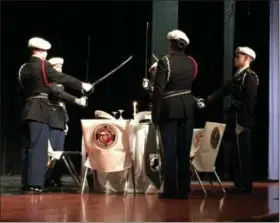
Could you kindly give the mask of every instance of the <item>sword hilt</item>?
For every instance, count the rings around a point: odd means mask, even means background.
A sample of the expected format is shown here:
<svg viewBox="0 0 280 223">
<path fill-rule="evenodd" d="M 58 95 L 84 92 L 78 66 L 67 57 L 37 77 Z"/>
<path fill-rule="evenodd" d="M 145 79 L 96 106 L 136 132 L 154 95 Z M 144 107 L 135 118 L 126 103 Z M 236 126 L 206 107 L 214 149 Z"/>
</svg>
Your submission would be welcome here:
<svg viewBox="0 0 280 223">
<path fill-rule="evenodd" d="M 96 85 L 92 84 L 93 86 L 91 90 L 87 92 L 83 89 L 82 88 L 81 93 L 85 96 L 89 96 L 93 94 L 95 90 L 95 86 Z"/>
</svg>

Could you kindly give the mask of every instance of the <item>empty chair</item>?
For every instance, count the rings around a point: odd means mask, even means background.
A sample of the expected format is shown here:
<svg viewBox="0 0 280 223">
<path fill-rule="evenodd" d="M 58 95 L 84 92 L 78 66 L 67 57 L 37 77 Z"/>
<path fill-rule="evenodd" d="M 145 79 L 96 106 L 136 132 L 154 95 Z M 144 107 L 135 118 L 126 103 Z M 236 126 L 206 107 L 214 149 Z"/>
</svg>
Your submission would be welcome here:
<svg viewBox="0 0 280 223">
<path fill-rule="evenodd" d="M 106 112 L 100 110 L 96 110 L 95 113 L 95 117 L 99 119 L 106 119 L 115 120 L 117 119 L 113 117 L 113 116 Z"/>
<path fill-rule="evenodd" d="M 78 187 L 80 188 L 81 181 L 73 164 L 70 158 L 70 156 L 76 155 L 80 155 L 82 154 L 78 151 L 54 151 L 51 145 L 50 141 L 48 141 L 48 155 L 50 158 L 50 160 L 48 166 L 46 170 L 45 176 L 47 176 L 48 172 L 51 171 L 52 168 L 54 168 L 56 161 L 63 160 L 64 163 L 71 176 Z"/>
<path fill-rule="evenodd" d="M 134 116 L 134 120 L 140 123 L 150 122 L 151 120 L 151 112 L 149 111 L 144 111 L 137 113 L 135 117 Z"/>
<path fill-rule="evenodd" d="M 84 164 L 86 168 L 83 181 L 82 189 L 82 193 L 83 193 L 85 185 L 88 169 L 92 169 L 104 173 L 121 172 L 119 171 L 131 170 L 132 178 L 134 184 L 134 177 L 133 162 L 130 150 L 129 137 L 129 120 L 110 120 L 81 120 L 82 127 L 83 131 L 83 146 L 85 149 L 88 156 L 87 160 Z M 128 183 L 129 171 L 126 175 L 125 194 Z M 135 192 L 135 183 L 134 186 L 134 194 Z"/>
<path fill-rule="evenodd" d="M 224 193 L 225 193 L 225 191 L 223 187 L 219 177 L 215 170 L 215 165 L 217 156 L 223 136 L 226 124 L 211 122 L 206 122 L 204 130 L 204 134 L 199 148 L 196 152 L 191 162 L 191 167 L 199 182 L 206 196 L 207 196 L 206 190 L 205 189 L 202 183 L 200 178 L 199 173 L 214 173 L 218 182 Z M 210 177 L 210 182 L 213 189 L 213 187 L 212 182 Z"/>
<path fill-rule="evenodd" d="M 199 150 L 203 137 L 204 131 L 204 129 L 194 129 L 193 132 L 193 136 L 191 149 L 190 154 L 190 158 L 193 158 L 198 150 Z"/>
</svg>

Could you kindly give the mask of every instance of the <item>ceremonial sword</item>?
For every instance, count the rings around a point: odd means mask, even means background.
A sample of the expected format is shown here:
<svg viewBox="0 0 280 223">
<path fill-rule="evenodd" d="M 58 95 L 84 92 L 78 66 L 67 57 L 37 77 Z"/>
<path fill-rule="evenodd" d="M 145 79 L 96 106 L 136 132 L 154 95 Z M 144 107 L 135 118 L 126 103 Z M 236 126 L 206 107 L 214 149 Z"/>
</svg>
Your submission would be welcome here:
<svg viewBox="0 0 280 223">
<path fill-rule="evenodd" d="M 147 22 L 146 25 L 146 34 L 145 38 L 146 36 L 145 42 L 146 46 L 145 47 L 145 78 L 147 79 L 148 61 L 148 45 L 149 29 L 149 22 Z"/>
<path fill-rule="evenodd" d="M 117 67 L 113 70 L 111 71 L 107 74 L 93 83 L 93 85 L 96 85 L 104 80 L 110 76 L 126 64 L 134 57 L 132 55 Z"/>
<path fill-rule="evenodd" d="M 133 57 L 132 54 L 130 57 L 123 62 L 117 67 L 102 77 L 96 81 L 92 84 L 94 86 L 98 84 L 100 83 L 113 74 L 122 67 L 130 61 Z M 83 94 L 87 96 L 88 96 L 92 94 L 94 90 L 94 87 L 93 87 L 91 91 L 86 93 L 86 92 L 83 91 Z"/>
<path fill-rule="evenodd" d="M 153 57 L 156 61 L 157 62 L 160 60 L 154 55 L 156 54 L 152 54 Z"/>
</svg>

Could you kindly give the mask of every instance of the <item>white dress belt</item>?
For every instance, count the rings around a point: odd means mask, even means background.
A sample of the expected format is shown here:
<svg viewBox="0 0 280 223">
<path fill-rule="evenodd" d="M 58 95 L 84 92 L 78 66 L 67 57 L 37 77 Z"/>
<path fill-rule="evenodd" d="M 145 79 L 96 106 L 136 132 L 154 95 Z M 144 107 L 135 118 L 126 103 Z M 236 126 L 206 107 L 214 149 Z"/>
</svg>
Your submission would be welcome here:
<svg viewBox="0 0 280 223">
<path fill-rule="evenodd" d="M 192 92 L 189 90 L 185 90 L 187 91 L 175 91 L 167 92 L 163 98 L 165 99 L 168 98 L 177 96 L 186 94 L 190 94 Z"/>
</svg>

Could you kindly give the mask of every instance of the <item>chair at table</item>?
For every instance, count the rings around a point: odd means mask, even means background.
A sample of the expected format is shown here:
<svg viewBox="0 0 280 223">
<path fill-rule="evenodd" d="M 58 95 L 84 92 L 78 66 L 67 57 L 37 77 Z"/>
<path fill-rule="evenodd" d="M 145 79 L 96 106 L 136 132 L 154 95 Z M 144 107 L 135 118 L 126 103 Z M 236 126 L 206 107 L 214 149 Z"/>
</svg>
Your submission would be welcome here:
<svg viewBox="0 0 280 223">
<path fill-rule="evenodd" d="M 96 110 L 94 114 L 95 114 L 95 118 L 100 119 L 104 119 L 115 120 L 117 119 L 108 113 L 104 111 L 100 110 Z M 84 145 L 83 144 L 83 140 L 84 140 L 82 136 L 82 163 L 81 170 L 83 170 L 85 168 L 86 168 L 85 170 L 88 174 L 88 168 L 87 170 L 89 163 L 88 165 L 87 154 L 86 155 L 84 150 L 83 152 Z M 97 172 L 94 170 L 93 169 L 93 174 L 95 182 L 97 179 Z M 85 164 L 87 160 L 87 165 L 85 165 Z M 83 175 L 83 171 L 82 171 L 82 175 Z"/>
<path fill-rule="evenodd" d="M 193 135 L 191 148 L 190 155 L 190 159 L 192 159 L 194 157 L 198 150 L 199 150 L 202 139 L 203 139 L 204 129 L 193 129 Z"/>
<path fill-rule="evenodd" d="M 104 119 L 115 120 L 117 119 L 108 113 L 104 111 L 98 110 L 96 110 L 95 113 L 95 117 L 99 119 Z"/>
<path fill-rule="evenodd" d="M 126 180 L 125 185 L 124 194 L 126 193 L 128 184 L 129 177 L 130 173 L 132 176 L 134 193 L 135 195 L 135 181 L 133 165 L 133 160 L 130 154 L 129 148 L 129 144 L 128 131 L 125 130 L 121 138 L 120 139 L 121 145 L 126 145 L 127 147 L 123 149 L 129 154 L 129 158 L 125 155 L 123 166 L 123 169 L 119 169 L 114 171 L 105 171 L 103 168 L 99 169 L 97 164 L 94 169 L 92 168 L 91 163 L 104 163 L 102 160 L 110 157 L 110 152 L 115 152 L 110 149 L 108 150 L 103 150 L 99 148 L 95 148 L 91 147 L 86 149 L 88 157 L 84 165 L 86 168 L 84 175 L 83 182 L 81 190 L 82 194 L 83 194 L 85 187 L 86 179 L 89 169 L 93 170 L 95 174 L 97 176 L 96 171 L 107 173 L 117 172 L 124 171 L 126 176 Z M 103 120 L 82 120 L 83 136 L 83 142 L 82 146 L 86 148 L 86 144 L 92 144 L 92 137 L 88 137 L 83 134 L 92 134 L 91 132 L 99 126 L 102 125 L 111 125 L 118 126 L 118 123 L 120 124 L 119 126 L 127 126 L 124 128 L 128 128 L 130 126 L 126 125 L 130 122 L 127 120 L 109 120 L 108 118 Z M 105 155 L 97 157 L 103 151 Z M 108 162 L 114 162 L 117 160 L 112 159 Z M 117 135 L 118 133 L 118 128 L 120 132 L 120 128 L 116 127 Z M 97 149 L 101 152 L 96 152 L 95 149 Z M 117 140 L 121 136 L 117 136 Z M 94 179 L 96 183 L 97 177 Z M 90 142 L 84 140 L 90 140 Z"/>
<path fill-rule="evenodd" d="M 134 116 L 134 120 L 138 122 L 139 123 L 144 123 L 151 122 L 151 112 L 149 111 L 143 111 L 138 113 L 137 113 L 135 117 Z"/>
<path fill-rule="evenodd" d="M 215 176 L 218 182 L 224 193 L 225 193 L 225 191 L 223 187 L 220 179 L 215 169 L 215 165 L 218 152 L 219 152 L 221 141 L 222 140 L 225 128 L 226 125 L 221 123 L 207 122 L 206 122 L 204 130 L 203 139 L 202 137 L 201 143 L 198 150 L 197 149 L 191 161 L 191 168 L 193 172 L 193 177 L 195 174 L 202 188 L 205 195 L 206 196 L 208 195 L 207 194 L 199 175 L 199 173 L 214 173 Z M 213 190 L 213 186 L 211 178 L 210 177 L 210 183 Z"/>
<path fill-rule="evenodd" d="M 82 154 L 78 151 L 54 151 L 51 145 L 50 141 L 48 141 L 48 150 L 49 162 L 45 173 L 45 177 L 47 177 L 50 170 L 51 171 L 53 169 L 57 161 L 58 161 L 62 160 L 64 163 L 72 178 L 77 186 L 80 188 L 81 181 L 73 164 L 70 158 L 70 156 L 76 155 L 80 155 Z"/>
</svg>

